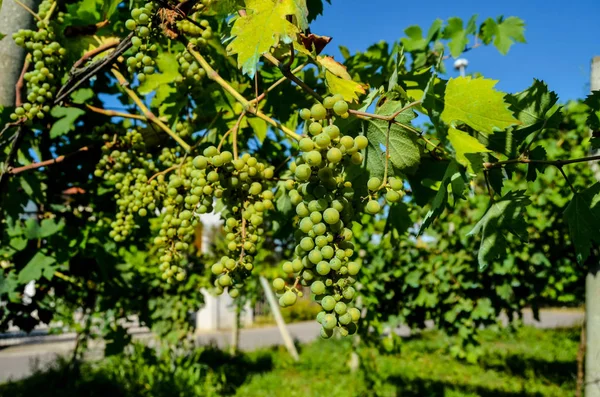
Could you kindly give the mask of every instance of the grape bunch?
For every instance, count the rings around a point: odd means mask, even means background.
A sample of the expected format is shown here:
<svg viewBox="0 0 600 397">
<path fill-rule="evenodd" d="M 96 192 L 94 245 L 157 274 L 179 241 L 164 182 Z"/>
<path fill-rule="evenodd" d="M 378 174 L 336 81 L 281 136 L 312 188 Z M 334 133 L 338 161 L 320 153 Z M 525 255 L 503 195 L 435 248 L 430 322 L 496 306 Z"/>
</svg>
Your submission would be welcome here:
<svg viewBox="0 0 600 397">
<path fill-rule="evenodd" d="M 108 235 L 117 242 L 124 241 L 132 232 L 136 226 L 135 215 L 144 216 L 156 209 L 156 201 L 160 199 L 160 187 L 157 180 L 149 181 L 148 175 L 156 172 L 156 165 L 152 160 L 151 154 L 146 152 L 142 135 L 138 131 L 132 130 L 116 143 L 108 142 L 102 147 L 103 156 L 100 160 L 94 173 L 96 177 L 102 177 L 116 188 L 115 198 L 118 209 L 116 218 L 111 224 L 111 230 Z M 103 136 L 107 142 L 109 137 Z"/>
<path fill-rule="evenodd" d="M 372 177 L 367 181 L 367 186 L 369 190 L 369 200 L 365 206 L 365 210 L 368 214 L 375 215 L 381 211 L 381 206 L 377 197 L 382 195 L 387 203 L 392 204 L 400 201 L 405 194 L 404 189 L 403 182 L 400 178 L 390 177 L 383 183 L 379 177 Z"/>
<path fill-rule="evenodd" d="M 147 75 L 155 73 L 155 60 L 157 53 L 157 48 L 156 44 L 150 44 L 150 38 L 153 27 L 153 14 L 155 7 L 152 2 L 148 2 L 143 7 L 132 9 L 131 14 L 132 19 L 126 20 L 125 26 L 128 30 L 135 31 L 135 36 L 131 38 L 132 46 L 131 51 L 133 55 L 128 57 L 126 61 L 129 73 L 139 71 L 137 76 L 140 82 L 145 81 Z"/>
<path fill-rule="evenodd" d="M 163 193 L 162 207 L 165 212 L 158 235 L 153 242 L 160 247 L 160 268 L 163 273 L 163 278 L 170 282 L 174 275 L 177 280 L 185 278 L 185 273 L 178 263 L 194 237 L 194 228 L 198 223 L 198 215 L 212 212 L 217 199 L 221 199 L 225 207 L 222 212 L 225 222 L 225 226 L 228 254 L 212 265 L 211 270 L 217 277 L 215 284 L 217 293 L 222 293 L 225 288 L 229 288 L 229 293 L 235 297 L 240 293 L 237 289 L 253 268 L 253 257 L 264 231 L 262 227 L 264 213 L 273 208 L 273 192 L 269 189 L 270 181 L 273 177 L 273 168 L 260 162 L 249 154 L 245 154 L 238 159 L 234 159 L 232 153 L 228 151 L 220 152 L 214 145 L 204 149 L 203 154 L 193 158 L 187 157 L 167 179 L 161 174 L 157 179 Z M 165 152 L 163 153 L 162 164 L 170 164 Z"/>
<path fill-rule="evenodd" d="M 23 77 L 26 83 L 27 93 L 26 97 L 27 101 L 17 108 L 9 117 L 13 120 L 24 119 L 31 120 L 36 117 L 41 119 L 49 112 L 63 73 L 64 75 L 63 61 L 66 51 L 57 40 L 53 24 L 44 19 L 52 9 L 54 1 L 45 0 L 40 3 L 38 14 L 42 19 L 37 22 L 37 31 L 21 29 L 13 35 L 15 44 L 24 48 L 27 52 L 33 69 L 26 72 Z M 65 13 L 59 13 L 58 18 L 63 20 Z"/>
<path fill-rule="evenodd" d="M 179 78 L 179 82 L 187 81 L 196 82 L 202 80 L 206 75 L 205 71 L 187 50 L 183 50 L 177 57 L 177 60 L 179 64 L 179 71 L 181 75 Z M 196 87 L 195 83 L 192 87 Z"/>
<path fill-rule="evenodd" d="M 302 285 L 308 285 L 323 309 L 316 318 L 322 326 L 321 337 L 330 338 L 336 326 L 342 335 L 355 334 L 360 316 L 359 310 L 351 306 L 356 291 L 353 285 L 361 263 L 352 260 L 355 248 L 352 242 L 353 235 L 351 224 L 355 214 L 351 202 L 354 196 L 353 184 L 345 179 L 348 167 L 361 164 L 363 160 L 361 152 L 369 144 L 365 136 L 352 137 L 347 135 L 342 136 L 338 127 L 331 122 L 333 114 L 347 118 L 348 104 L 339 96 L 324 98 L 323 104 L 317 103 L 310 109 L 302 109 L 299 114 L 308 124 L 308 131 L 312 137 L 301 138 L 299 148 L 302 154 L 290 167 L 295 179 L 286 182 L 291 202 L 295 205 L 298 218 L 298 229 L 295 234 L 297 244 L 294 251 L 296 256 L 293 260 L 283 263 L 282 268 L 285 274 L 296 274 Z M 294 283 L 290 288 L 281 277 L 273 281 L 274 288 L 280 295 L 279 301 L 281 306 L 289 306 L 295 304 L 299 290 Z"/>
</svg>

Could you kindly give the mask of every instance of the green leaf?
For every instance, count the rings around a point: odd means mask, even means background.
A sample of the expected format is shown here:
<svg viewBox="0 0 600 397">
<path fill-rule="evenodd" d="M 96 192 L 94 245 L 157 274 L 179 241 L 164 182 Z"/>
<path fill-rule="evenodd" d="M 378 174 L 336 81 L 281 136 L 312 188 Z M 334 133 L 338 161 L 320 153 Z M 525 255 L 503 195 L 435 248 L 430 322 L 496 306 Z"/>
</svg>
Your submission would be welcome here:
<svg viewBox="0 0 600 397">
<path fill-rule="evenodd" d="M 549 90 L 546 84 L 542 81 L 535 79 L 533 83 L 528 89 L 516 94 L 510 94 L 505 97 L 506 102 L 510 104 L 509 108 L 521 123 L 512 131 L 516 141 L 515 146 L 520 145 L 531 134 L 546 128 L 553 128 L 558 126 L 561 121 L 562 117 L 560 110 L 561 106 L 557 105 L 558 97 L 555 92 Z"/>
<path fill-rule="evenodd" d="M 128 345 L 131 340 L 131 335 L 129 335 L 126 329 L 119 325 L 115 329 L 111 329 L 108 333 L 103 336 L 106 342 L 104 356 L 109 356 L 119 354 L 123 352 L 124 348 Z"/>
<path fill-rule="evenodd" d="M 36 280 L 40 279 L 43 275 L 48 279 L 52 278 L 52 275 L 56 266 L 51 266 L 56 262 L 55 258 L 47 256 L 41 252 L 37 252 L 33 257 L 27 264 L 19 273 L 18 278 L 18 283 L 27 283 L 32 280 Z"/>
<path fill-rule="evenodd" d="M 59 118 L 53 125 L 50 130 L 50 138 L 55 138 L 65 134 L 72 130 L 74 130 L 75 126 L 74 124 L 77 118 L 85 113 L 85 111 L 81 109 L 73 107 L 56 107 L 51 110 L 51 115 L 56 118 Z"/>
<path fill-rule="evenodd" d="M 592 186 L 574 195 L 564 212 L 565 217 L 568 224 L 570 236 L 575 247 L 578 262 L 581 264 L 588 258 L 591 249 L 594 244 L 600 244 L 600 183 L 597 183 Z"/>
<path fill-rule="evenodd" d="M 110 18 L 114 13 L 117 9 L 118 6 L 121 2 L 121 0 L 110 0 L 108 1 L 102 1 L 103 5 L 102 12 L 104 18 L 106 19 L 110 19 Z"/>
<path fill-rule="evenodd" d="M 514 191 L 507 194 L 498 200 L 492 203 L 480 220 L 468 234 L 469 236 L 481 234 L 481 242 L 478 254 L 478 261 L 480 270 L 484 269 L 492 262 L 497 260 L 506 254 L 506 232 L 510 232 L 516 236 L 522 241 L 528 241 L 528 235 L 523 215 L 526 206 L 532 203 L 525 195 L 525 191 Z"/>
<path fill-rule="evenodd" d="M 516 124 L 520 124 L 519 120 L 515 119 L 504 101 L 504 94 L 493 89 L 497 81 L 481 78 L 473 79 L 469 76 L 450 79 L 445 90 L 444 101 L 444 109 L 440 117 L 446 124 L 451 125 L 457 121 L 464 122 L 477 131 L 491 134 L 497 129 L 502 130 Z"/>
<path fill-rule="evenodd" d="M 62 230 L 65 225 L 64 219 L 60 219 L 57 224 L 56 219 L 45 219 L 41 221 L 40 226 L 38 232 L 38 238 L 45 238 L 50 236 Z"/>
<path fill-rule="evenodd" d="M 420 150 L 413 133 L 406 130 L 399 125 L 391 123 L 390 130 L 389 146 L 390 163 L 400 171 L 410 173 L 415 171 L 419 164 L 420 160 Z M 380 146 L 385 146 L 389 123 L 383 120 L 371 119 L 368 123 L 367 137 L 370 144 L 368 150 L 367 157 L 372 156 L 372 160 L 377 162 L 373 163 L 367 162 L 367 169 L 374 175 L 378 175 L 380 169 L 379 164 L 384 164 L 383 159 L 385 155 Z M 388 101 L 376 110 L 376 114 L 383 115 L 392 115 L 403 107 L 401 101 Z M 396 120 L 407 125 L 416 116 L 411 109 L 407 109 L 398 115 Z"/>
<path fill-rule="evenodd" d="M 407 37 L 404 37 L 400 40 L 406 51 L 412 52 L 413 51 L 424 51 L 428 43 L 428 42 L 423 36 L 421 27 L 417 25 L 407 27 L 404 31 Z"/>
<path fill-rule="evenodd" d="M 589 95 L 588 95 L 584 102 L 590 109 L 590 113 L 587 119 L 587 123 L 590 128 L 595 131 L 600 131 L 600 91 L 594 91 Z"/>
<path fill-rule="evenodd" d="M 263 143 L 267 135 L 268 130 L 268 126 L 267 124 L 264 120 L 257 118 L 248 118 L 247 120 L 249 125 L 251 126 L 257 139 L 258 139 L 260 143 Z"/>
<path fill-rule="evenodd" d="M 505 19 L 501 16 L 495 21 L 491 18 L 487 19 L 482 26 L 481 31 L 481 37 L 484 43 L 488 44 L 493 41 L 494 46 L 498 49 L 500 53 L 504 55 L 508 52 L 510 48 L 515 42 L 522 43 L 526 43 L 524 36 L 525 25 L 524 21 L 519 18 L 511 16 Z"/>
<path fill-rule="evenodd" d="M 0 272 L 0 298 L 5 294 L 11 294 L 18 288 L 19 284 L 17 280 L 16 274 L 13 272 L 8 273 L 8 277 L 4 275 L 4 272 Z"/>
<path fill-rule="evenodd" d="M 6 34 L 0 33 L 0 40 L 4 39 L 6 36 Z M 0 1 L 0 6 L 1 4 L 1 0 Z"/>
<path fill-rule="evenodd" d="M 404 202 L 400 202 L 390 206 L 385 228 L 384 233 L 395 231 L 399 235 L 404 234 L 413 224 L 408 210 L 408 206 Z"/>
<path fill-rule="evenodd" d="M 138 87 L 138 92 L 144 95 L 146 95 L 157 89 L 161 85 L 170 83 L 176 80 L 180 76 L 179 67 L 176 56 L 172 54 L 164 52 L 158 55 L 155 60 L 158 68 L 162 73 L 157 73 L 146 76 L 146 80 Z"/>
<path fill-rule="evenodd" d="M 90 88 L 83 88 L 73 92 L 71 95 L 71 99 L 73 103 L 78 104 L 83 104 L 94 96 L 94 91 Z"/>
<path fill-rule="evenodd" d="M 534 163 L 528 163 L 527 180 L 530 181 L 535 181 L 537 177 L 537 173 L 543 173 L 545 166 L 544 164 Z M 546 150 L 542 146 L 538 146 L 529 152 L 528 158 L 532 160 L 546 160 Z"/>
<path fill-rule="evenodd" d="M 451 55 L 456 58 L 464 51 L 469 41 L 467 35 L 467 31 L 463 27 L 463 22 L 461 18 L 456 17 L 452 17 L 448 19 L 448 23 L 444 30 L 443 35 L 445 39 L 449 39 L 448 47 L 449 47 Z"/>
<path fill-rule="evenodd" d="M 435 219 L 440 216 L 447 204 L 449 196 L 452 195 L 454 203 L 456 203 L 457 199 L 463 197 L 463 193 L 466 186 L 466 180 L 460 169 L 460 166 L 455 161 L 451 161 L 447 167 L 438 190 L 431 204 L 431 208 L 424 217 L 419 232 L 420 236 L 426 228 L 430 226 Z"/>
<path fill-rule="evenodd" d="M 448 134 L 448 138 L 456 152 L 456 159 L 458 163 L 469 168 L 471 163 L 465 154 L 470 153 L 490 152 L 490 150 L 488 149 L 475 138 L 471 136 L 467 133 L 454 128 L 455 127 L 450 127 Z M 470 173 L 475 173 L 471 167 L 470 169 Z"/>
<path fill-rule="evenodd" d="M 231 30 L 231 34 L 234 38 L 228 46 L 229 55 L 237 54 L 239 67 L 253 79 L 260 56 L 279 44 L 280 41 L 289 44 L 296 40 L 299 29 L 286 19 L 286 15 L 296 15 L 297 10 L 295 2 L 291 0 L 246 0 L 246 15 L 236 19 Z"/>
</svg>

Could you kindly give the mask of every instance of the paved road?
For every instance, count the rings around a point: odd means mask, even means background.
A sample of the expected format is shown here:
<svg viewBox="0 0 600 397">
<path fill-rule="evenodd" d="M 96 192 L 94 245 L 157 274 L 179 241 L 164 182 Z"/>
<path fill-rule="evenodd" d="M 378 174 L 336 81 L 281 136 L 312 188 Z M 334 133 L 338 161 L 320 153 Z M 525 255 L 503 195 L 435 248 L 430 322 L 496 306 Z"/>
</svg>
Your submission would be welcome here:
<svg viewBox="0 0 600 397">
<path fill-rule="evenodd" d="M 53 362 L 57 356 L 67 356 L 72 353 L 75 344 L 74 340 L 62 340 L 45 343 L 30 343 L 7 347 L 0 351 L 0 383 L 9 379 L 19 379 L 30 375 L 34 368 L 43 368 Z M 581 323 L 583 319 L 583 312 L 564 310 L 541 311 L 540 322 L 534 321 L 531 312 L 525 311 L 523 323 L 541 328 L 552 328 L 570 326 Z M 273 326 L 260 328 L 244 329 L 240 330 L 240 350 L 252 350 L 257 348 L 283 344 L 283 340 L 277 328 Z M 313 321 L 287 325 L 293 339 L 303 343 L 311 341 L 318 337 L 320 325 Z M 230 344 L 231 332 L 226 330 L 217 332 L 202 332 L 197 335 L 198 343 L 202 345 L 214 344 L 222 349 Z M 91 345 L 92 358 L 101 356 L 103 345 L 100 341 Z M 145 340 L 152 340 L 152 334 L 140 331 L 133 335 L 134 339 Z M 410 336 L 411 330 L 407 327 L 400 327 L 394 331 L 402 336 Z"/>
</svg>

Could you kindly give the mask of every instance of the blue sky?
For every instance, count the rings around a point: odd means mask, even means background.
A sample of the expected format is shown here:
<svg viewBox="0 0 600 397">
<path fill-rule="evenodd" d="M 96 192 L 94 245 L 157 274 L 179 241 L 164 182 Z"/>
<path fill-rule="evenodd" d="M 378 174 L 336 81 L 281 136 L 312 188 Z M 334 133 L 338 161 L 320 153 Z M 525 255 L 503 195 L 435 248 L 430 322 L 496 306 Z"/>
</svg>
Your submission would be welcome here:
<svg viewBox="0 0 600 397">
<path fill-rule="evenodd" d="M 461 17 L 465 20 L 478 13 L 478 24 L 488 17 L 515 16 L 522 18 L 526 24 L 525 36 L 528 44 L 515 44 L 506 56 L 502 56 L 493 46 L 476 48 L 465 55 L 469 62 L 468 72 L 481 72 L 485 77 L 499 80 L 497 88 L 506 92 L 516 92 L 527 88 L 535 77 L 544 81 L 559 94 L 560 102 L 585 97 L 589 90 L 590 63 L 593 56 L 600 56 L 600 0 L 573 0 L 565 2 L 558 0 L 461 0 L 452 1 L 434 0 L 426 1 L 376 0 L 333 0 L 331 5 L 326 4 L 324 12 L 311 26 L 312 33 L 334 37 L 326 52 L 342 60 L 337 47 L 344 44 L 351 52 L 364 50 L 371 44 L 381 40 L 392 42 L 404 36 L 403 30 L 410 25 L 420 25 L 426 31 L 436 18 L 446 19 L 453 16 Z M 459 75 L 452 68 L 452 60 L 448 60 L 449 76 Z"/>
</svg>

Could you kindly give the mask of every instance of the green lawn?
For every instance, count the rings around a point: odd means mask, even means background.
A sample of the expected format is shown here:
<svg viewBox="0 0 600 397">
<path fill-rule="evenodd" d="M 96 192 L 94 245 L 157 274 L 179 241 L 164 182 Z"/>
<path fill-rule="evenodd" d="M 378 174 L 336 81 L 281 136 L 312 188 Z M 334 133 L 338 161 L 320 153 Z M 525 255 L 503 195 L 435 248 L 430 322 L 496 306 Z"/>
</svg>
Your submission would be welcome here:
<svg viewBox="0 0 600 397">
<path fill-rule="evenodd" d="M 576 380 L 576 356 L 579 339 L 579 329 L 543 330 L 524 328 L 514 333 L 486 331 L 483 335 L 484 353 L 477 364 L 470 364 L 451 358 L 447 351 L 449 339 L 438 332 L 427 332 L 404 342 L 401 353 L 396 355 L 384 355 L 372 350 L 361 352 L 361 356 L 369 369 L 350 373 L 348 365 L 351 352 L 350 340 L 321 340 L 300 347 L 300 363 L 294 363 L 283 348 L 264 349 L 234 357 L 215 349 L 205 349 L 187 353 L 167 354 L 157 357 L 151 350 L 140 347 L 127 357 L 114 357 L 98 363 L 85 365 L 76 377 L 66 377 L 64 365 L 20 382 L 0 386 L 0 395 L 21 396 L 44 396 L 48 395 L 73 396 L 208 396 L 227 395 L 261 397 L 283 396 L 288 397 L 303 396 L 489 396 L 574 396 Z"/>
</svg>

